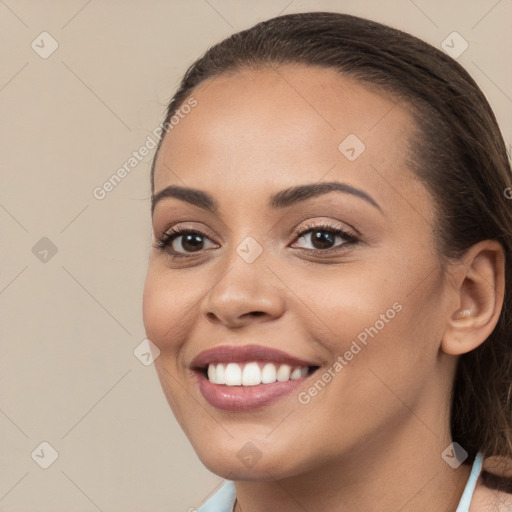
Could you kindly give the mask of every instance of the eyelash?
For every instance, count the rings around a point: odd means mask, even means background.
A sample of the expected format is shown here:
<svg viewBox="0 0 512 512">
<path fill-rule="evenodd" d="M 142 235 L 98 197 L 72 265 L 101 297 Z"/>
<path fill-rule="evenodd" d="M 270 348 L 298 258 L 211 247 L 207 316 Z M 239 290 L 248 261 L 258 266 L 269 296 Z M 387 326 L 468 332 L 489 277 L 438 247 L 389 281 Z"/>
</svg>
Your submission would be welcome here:
<svg viewBox="0 0 512 512">
<path fill-rule="evenodd" d="M 328 249 L 302 249 L 309 252 L 326 254 L 335 251 L 339 251 L 341 247 L 354 246 L 360 241 L 357 236 L 342 229 L 338 226 L 323 222 L 319 224 L 312 223 L 305 226 L 299 231 L 294 232 L 294 239 L 301 238 L 306 234 L 313 231 L 322 231 L 327 232 L 333 235 L 339 236 L 345 240 L 343 243 Z M 170 252 L 168 248 L 174 241 L 177 237 L 187 234 L 197 235 L 208 238 L 208 237 L 199 231 L 180 226 L 174 226 L 162 235 L 160 239 L 153 246 L 161 252 L 165 252 L 174 259 L 186 258 L 195 255 L 196 253 L 185 254 L 174 251 Z"/>
</svg>

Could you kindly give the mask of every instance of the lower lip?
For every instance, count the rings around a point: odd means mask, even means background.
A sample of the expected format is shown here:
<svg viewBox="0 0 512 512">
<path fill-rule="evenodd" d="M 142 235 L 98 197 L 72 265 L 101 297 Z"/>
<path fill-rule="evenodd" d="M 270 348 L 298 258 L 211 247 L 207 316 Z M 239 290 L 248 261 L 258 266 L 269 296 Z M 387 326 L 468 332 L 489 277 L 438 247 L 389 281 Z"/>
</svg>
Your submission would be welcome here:
<svg viewBox="0 0 512 512">
<path fill-rule="evenodd" d="M 304 382 L 307 377 L 283 382 L 277 382 L 270 384 L 261 384 L 253 386 L 230 386 L 215 384 L 209 381 L 203 373 L 198 373 L 199 388 L 203 396 L 209 404 L 219 409 L 230 411 L 245 411 L 255 409 L 272 403 L 283 397 L 292 393 Z"/>
</svg>

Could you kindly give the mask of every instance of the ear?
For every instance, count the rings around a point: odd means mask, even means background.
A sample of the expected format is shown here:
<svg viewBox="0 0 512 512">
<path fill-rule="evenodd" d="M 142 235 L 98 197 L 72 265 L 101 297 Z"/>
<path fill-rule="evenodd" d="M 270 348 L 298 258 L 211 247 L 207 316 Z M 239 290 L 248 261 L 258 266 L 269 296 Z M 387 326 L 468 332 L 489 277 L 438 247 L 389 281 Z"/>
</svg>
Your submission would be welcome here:
<svg viewBox="0 0 512 512">
<path fill-rule="evenodd" d="M 503 248 L 496 240 L 484 240 L 471 247 L 454 270 L 454 291 L 457 297 L 458 306 L 451 311 L 441 345 L 441 351 L 447 354 L 458 355 L 469 352 L 477 347 L 487 339 L 494 329 L 497 323 L 503 306 L 505 283 L 505 258 Z"/>
</svg>

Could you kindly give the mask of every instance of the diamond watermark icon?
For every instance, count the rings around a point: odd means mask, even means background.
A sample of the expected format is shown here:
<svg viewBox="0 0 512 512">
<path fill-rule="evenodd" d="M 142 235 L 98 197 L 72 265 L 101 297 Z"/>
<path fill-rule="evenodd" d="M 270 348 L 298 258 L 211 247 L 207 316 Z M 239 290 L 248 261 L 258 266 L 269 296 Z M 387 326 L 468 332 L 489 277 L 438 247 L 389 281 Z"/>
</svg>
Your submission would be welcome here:
<svg viewBox="0 0 512 512">
<path fill-rule="evenodd" d="M 462 35 L 456 31 L 454 31 L 447 36 L 441 43 L 441 48 L 452 58 L 456 59 L 466 51 L 469 46 L 468 42 L 464 39 Z"/>
<path fill-rule="evenodd" d="M 160 349 L 152 342 L 146 338 L 134 349 L 133 354 L 142 364 L 146 366 L 150 366 L 160 355 Z"/>
<path fill-rule="evenodd" d="M 47 31 L 43 31 L 32 41 L 31 46 L 32 48 L 41 58 L 46 59 L 50 57 L 57 49 L 59 46 L 57 41 Z"/>
<path fill-rule="evenodd" d="M 454 469 L 456 469 L 468 458 L 468 454 L 462 446 L 456 442 L 452 442 L 442 453 L 441 456 L 448 465 Z"/>
<path fill-rule="evenodd" d="M 349 161 L 354 161 L 365 151 L 366 147 L 364 143 L 354 134 L 350 134 L 339 144 L 338 149 Z"/>
<path fill-rule="evenodd" d="M 238 255 L 248 263 L 251 263 L 255 261 L 263 251 L 262 246 L 253 238 L 249 236 L 244 239 L 237 247 L 236 251 Z"/>
<path fill-rule="evenodd" d="M 260 460 L 262 456 L 262 452 L 251 442 L 247 442 L 237 453 L 237 457 L 243 464 L 249 468 L 251 468 Z"/>
<path fill-rule="evenodd" d="M 31 454 L 32 459 L 43 469 L 47 469 L 56 461 L 58 457 L 58 453 L 49 442 L 43 441 L 35 448 Z"/>
<path fill-rule="evenodd" d="M 32 248 L 32 252 L 42 263 L 46 263 L 56 254 L 58 250 L 56 245 L 52 241 L 46 237 L 42 237 Z"/>
</svg>

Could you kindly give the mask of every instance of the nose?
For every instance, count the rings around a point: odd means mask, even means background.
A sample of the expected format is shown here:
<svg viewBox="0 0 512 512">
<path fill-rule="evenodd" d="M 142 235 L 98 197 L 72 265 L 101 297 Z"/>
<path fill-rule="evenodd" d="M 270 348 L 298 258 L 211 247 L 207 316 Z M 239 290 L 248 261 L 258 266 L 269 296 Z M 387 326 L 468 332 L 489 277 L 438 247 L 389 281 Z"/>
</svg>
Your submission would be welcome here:
<svg viewBox="0 0 512 512">
<path fill-rule="evenodd" d="M 257 261 L 248 264 L 240 258 L 238 258 L 226 271 L 225 267 L 221 275 L 216 274 L 216 279 L 204 298 L 202 305 L 202 313 L 207 316 L 210 322 L 219 323 L 231 328 L 242 327 L 254 322 L 265 322 L 279 318 L 284 313 L 285 300 L 283 287 L 281 282 L 267 266 L 264 261 Z"/>
</svg>

